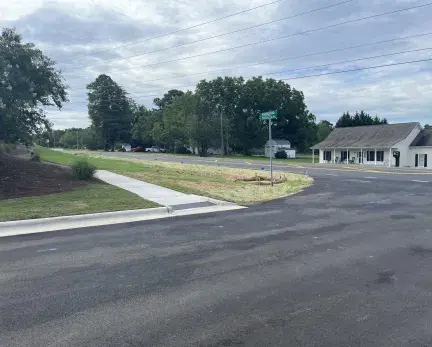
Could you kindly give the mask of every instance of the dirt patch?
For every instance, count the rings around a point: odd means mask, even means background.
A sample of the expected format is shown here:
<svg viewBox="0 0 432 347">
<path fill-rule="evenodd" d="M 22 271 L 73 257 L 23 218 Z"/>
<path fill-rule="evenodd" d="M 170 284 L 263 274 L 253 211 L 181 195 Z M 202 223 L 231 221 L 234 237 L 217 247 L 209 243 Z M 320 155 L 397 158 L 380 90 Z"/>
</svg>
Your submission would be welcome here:
<svg viewBox="0 0 432 347">
<path fill-rule="evenodd" d="M 50 164 L 46 164 L 32 161 L 23 158 L 19 158 L 7 155 L 0 155 L 0 200 L 32 196 L 37 196 L 70 191 L 75 188 L 84 186 L 88 184 L 87 182 L 74 180 L 69 169 Z"/>
</svg>

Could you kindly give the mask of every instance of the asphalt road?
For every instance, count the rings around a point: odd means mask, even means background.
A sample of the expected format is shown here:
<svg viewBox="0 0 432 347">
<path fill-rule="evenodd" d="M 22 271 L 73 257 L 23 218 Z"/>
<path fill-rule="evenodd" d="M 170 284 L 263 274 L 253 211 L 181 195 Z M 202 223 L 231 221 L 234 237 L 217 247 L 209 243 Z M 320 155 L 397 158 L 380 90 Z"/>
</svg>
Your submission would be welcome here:
<svg viewBox="0 0 432 347">
<path fill-rule="evenodd" d="M 276 346 L 381 346 L 432 346 L 432 185 L 418 182 L 374 181 L 329 176 L 316 179 L 316 184 L 298 195 L 239 211 L 162 220 L 0 239 L 0 346 Z"/>
<path fill-rule="evenodd" d="M 290 164 L 279 161 L 275 161 L 273 165 L 274 170 L 304 174 L 305 173 L 315 178 L 320 178 L 333 177 L 338 180 L 346 180 L 357 179 L 365 181 L 381 181 L 385 180 L 414 182 L 419 181 L 422 183 L 432 183 L 432 170 L 421 170 L 405 168 L 386 168 L 388 167 L 366 165 L 362 167 L 354 165 L 342 165 L 326 164 L 298 163 Z M 151 160 L 155 160 L 169 162 L 181 162 L 185 164 L 194 164 L 253 169 L 259 170 L 263 169 L 269 171 L 269 161 L 250 160 L 227 158 L 217 158 L 211 157 L 203 158 L 192 156 L 180 156 L 152 153 L 132 153 L 110 152 L 97 152 L 102 156 Z"/>
</svg>

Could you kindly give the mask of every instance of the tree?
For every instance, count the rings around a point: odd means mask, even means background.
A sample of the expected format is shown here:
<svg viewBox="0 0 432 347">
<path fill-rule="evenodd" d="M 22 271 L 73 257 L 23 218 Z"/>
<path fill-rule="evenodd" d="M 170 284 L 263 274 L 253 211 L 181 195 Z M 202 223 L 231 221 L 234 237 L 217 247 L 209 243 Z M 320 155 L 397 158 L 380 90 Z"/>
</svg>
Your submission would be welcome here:
<svg viewBox="0 0 432 347">
<path fill-rule="evenodd" d="M 381 118 L 377 116 L 373 117 L 366 113 L 362 110 L 363 111 L 357 112 L 352 116 L 347 112 L 342 115 L 337 122 L 335 127 L 346 127 L 359 126 L 372 125 L 387 124 L 388 122 L 386 118 L 381 119 Z"/>
<path fill-rule="evenodd" d="M 54 106 L 61 110 L 64 103 L 68 101 L 67 97 L 66 86 L 60 72 L 55 69 L 55 63 L 49 58 L 43 54 L 41 50 L 37 49 L 33 43 L 22 43 L 22 38 L 15 30 L 5 28 L 2 32 L 0 39 L 0 140 L 8 142 L 20 141 L 24 143 L 30 143 L 33 135 L 39 133 L 50 127 L 43 106 Z"/>
<path fill-rule="evenodd" d="M 326 139 L 333 129 L 333 124 L 326 120 L 321 120 L 317 125 L 317 142 L 320 142 Z"/>
<path fill-rule="evenodd" d="M 67 129 L 61 137 L 60 142 L 64 148 L 75 148 L 79 142 L 79 135 L 82 130 L 83 129 L 75 128 L 70 128 L 72 129 Z"/>
<path fill-rule="evenodd" d="M 165 93 L 162 99 L 158 98 L 155 98 L 153 101 L 156 106 L 158 106 L 159 109 L 163 109 L 167 106 L 172 103 L 174 99 L 184 94 L 184 92 L 180 90 L 172 89 Z"/>
<path fill-rule="evenodd" d="M 335 127 L 337 128 L 340 127 L 349 127 L 353 126 L 353 119 L 349 113 L 350 112 L 344 112 L 341 117 L 340 117 L 336 123 Z"/>
<path fill-rule="evenodd" d="M 207 98 L 200 94 L 198 87 L 195 95 L 191 95 L 189 101 L 192 105 L 191 109 L 193 110 L 188 119 L 187 125 L 191 140 L 192 146 L 198 148 L 198 154 L 203 157 L 207 156 L 209 147 L 214 146 L 214 142 L 217 135 L 216 131 L 218 122 L 212 111 L 212 104 L 208 102 Z"/>
<path fill-rule="evenodd" d="M 125 91 L 114 81 L 108 76 L 104 74 L 98 76 L 95 81 L 87 85 L 88 95 L 88 110 L 92 125 L 106 144 L 114 148 L 117 141 L 125 142 L 130 141 L 133 118 L 132 107 Z"/>
<path fill-rule="evenodd" d="M 423 127 L 426 129 L 432 129 L 432 125 L 427 124 Z"/>
<path fill-rule="evenodd" d="M 174 99 L 172 103 L 166 106 L 163 112 L 163 122 L 165 126 L 164 131 L 165 129 L 166 146 L 172 151 L 176 151 L 176 149 L 183 147 L 188 147 L 191 143 L 191 139 L 192 135 L 190 131 L 191 122 L 196 112 L 196 99 L 192 92 L 189 91 L 181 96 Z"/>
<path fill-rule="evenodd" d="M 206 110 L 212 118 L 210 124 L 214 124 L 214 133 L 211 138 L 212 146 L 221 147 L 221 118 L 225 142 L 235 151 L 245 154 L 249 154 L 253 148 L 261 148 L 267 140 L 268 125 L 259 120 L 259 113 L 271 110 L 278 110 L 278 118 L 273 124 L 274 138 L 289 139 L 298 150 L 306 150 L 312 145 L 316 137 L 315 116 L 307 110 L 302 92 L 293 89 L 285 82 L 272 79 L 264 79 L 260 77 L 255 77 L 246 81 L 241 77 L 219 77 L 210 81 L 203 80 L 198 83 L 196 93 L 201 105 L 205 105 Z"/>
<path fill-rule="evenodd" d="M 135 117 L 134 123 L 132 129 L 132 138 L 137 141 L 147 146 L 149 146 L 155 142 L 154 135 L 156 135 L 159 139 L 159 134 L 156 132 L 152 132 L 156 124 L 162 122 L 162 111 L 158 110 L 150 110 L 143 106 L 139 106 L 138 111 Z"/>
</svg>

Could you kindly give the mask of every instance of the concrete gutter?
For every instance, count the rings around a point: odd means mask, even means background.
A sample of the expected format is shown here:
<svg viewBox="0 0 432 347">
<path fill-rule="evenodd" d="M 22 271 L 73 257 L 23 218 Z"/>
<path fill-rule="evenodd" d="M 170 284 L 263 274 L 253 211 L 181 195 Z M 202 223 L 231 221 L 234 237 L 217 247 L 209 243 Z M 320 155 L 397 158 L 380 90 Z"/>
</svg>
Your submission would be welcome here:
<svg viewBox="0 0 432 347">
<path fill-rule="evenodd" d="M 174 217 L 188 215 L 226 211 L 246 208 L 233 204 L 217 205 L 176 211 L 171 207 L 162 207 L 147 209 L 131 210 L 90 214 L 26 220 L 0 222 L 0 237 L 4 237 L 18 235 L 33 234 L 54 231 L 66 230 L 89 227 L 109 225 Z"/>
</svg>

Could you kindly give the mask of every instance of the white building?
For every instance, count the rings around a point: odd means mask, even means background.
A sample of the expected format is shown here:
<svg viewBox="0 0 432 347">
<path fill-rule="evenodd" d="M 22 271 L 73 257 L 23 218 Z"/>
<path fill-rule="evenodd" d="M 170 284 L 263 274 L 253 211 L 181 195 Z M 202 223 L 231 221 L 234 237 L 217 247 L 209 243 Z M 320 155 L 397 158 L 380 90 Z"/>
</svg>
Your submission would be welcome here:
<svg viewBox="0 0 432 347">
<path fill-rule="evenodd" d="M 266 157 L 270 157 L 270 142 L 271 144 L 272 155 L 273 159 L 275 157 L 275 153 L 279 151 L 285 151 L 287 154 L 287 158 L 295 158 L 296 156 L 296 150 L 291 148 L 291 144 L 290 141 L 286 140 L 278 139 L 274 139 L 272 140 L 267 141 L 267 142 L 265 146 L 265 155 Z"/>
<path fill-rule="evenodd" d="M 432 167 L 432 163 L 428 163 L 428 158 L 432 157 L 432 129 L 423 129 L 419 123 L 415 122 L 410 123 L 388 124 L 338 128 L 334 129 L 326 139 L 312 147 L 314 155 L 316 150 L 319 150 L 319 163 L 349 163 L 365 165 L 380 165 L 392 167 Z"/>
</svg>

